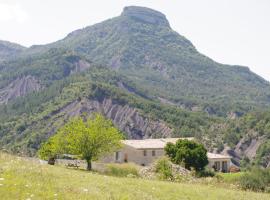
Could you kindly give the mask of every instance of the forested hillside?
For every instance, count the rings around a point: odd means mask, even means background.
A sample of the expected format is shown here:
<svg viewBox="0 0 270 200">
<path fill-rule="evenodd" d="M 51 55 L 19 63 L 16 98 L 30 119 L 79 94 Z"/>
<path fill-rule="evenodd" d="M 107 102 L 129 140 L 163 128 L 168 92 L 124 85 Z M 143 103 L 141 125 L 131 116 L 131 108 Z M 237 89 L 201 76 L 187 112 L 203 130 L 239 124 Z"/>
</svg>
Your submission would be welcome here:
<svg viewBox="0 0 270 200">
<path fill-rule="evenodd" d="M 132 7 L 126 7 L 120 16 L 105 21 L 73 32 L 63 39 L 51 44 L 45 45 L 34 46 L 24 51 L 13 60 L 5 62 L 0 68 L 3 79 L 13 78 L 23 73 L 43 76 L 42 74 L 46 68 L 45 75 L 48 70 L 56 72 L 55 77 L 41 77 L 46 82 L 52 79 L 59 79 L 70 74 L 70 68 L 63 63 L 52 62 L 56 55 L 52 55 L 52 59 L 49 63 L 47 60 L 54 51 L 65 51 L 71 53 L 73 52 L 83 56 L 94 63 L 111 68 L 128 77 L 139 86 L 151 91 L 154 96 L 164 102 L 177 105 L 189 110 L 197 110 L 204 111 L 212 115 L 226 116 L 233 112 L 239 115 L 255 108 L 262 108 L 270 105 L 270 86 L 267 81 L 250 71 L 247 67 L 237 66 L 231 66 L 218 63 L 198 52 L 192 43 L 184 37 L 172 30 L 165 16 L 161 13 L 147 8 L 130 6 Z M 65 68 L 64 72 L 59 73 L 57 67 L 58 64 Z M 50 67 L 43 65 L 43 61 L 51 64 Z M 21 69 L 22 64 L 28 66 Z"/>
<path fill-rule="evenodd" d="M 23 148 L 27 152 L 32 154 L 37 150 L 41 142 L 46 140 L 52 134 L 71 117 L 78 115 L 87 115 L 96 112 L 100 112 L 112 119 L 115 124 L 121 129 L 127 138 L 138 138 L 180 136 L 193 136 L 200 133 L 212 123 L 216 119 L 208 117 L 205 113 L 192 113 L 173 106 L 165 105 L 154 99 L 144 90 L 136 87 L 134 83 L 126 78 L 106 68 L 99 66 L 92 65 L 91 68 L 83 72 L 74 74 L 61 80 L 56 80 L 49 86 L 35 92 L 30 93 L 23 97 L 12 100 L 7 103 L 0 106 L 0 119 L 2 123 L 0 128 L 1 142 L 1 146 L 20 153 Z"/>
<path fill-rule="evenodd" d="M 24 50 L 26 49 L 26 48 L 18 44 L 13 43 L 6 41 L 4 41 L 0 40 L 0 62 L 13 56 L 15 56 L 20 53 Z"/>
<path fill-rule="evenodd" d="M 109 67 L 129 77 L 138 84 L 152 91 L 156 96 L 183 107 L 190 110 L 203 110 L 211 114 L 215 114 L 225 116 L 232 111 L 235 112 L 245 112 L 250 110 L 254 107 L 262 106 L 269 106 L 270 98 L 270 90 L 269 83 L 257 75 L 250 71 L 247 67 L 223 65 L 216 62 L 198 52 L 194 46 L 189 40 L 172 30 L 166 18 L 162 13 L 146 8 L 132 6 L 125 8 L 121 15 L 98 24 L 74 31 L 65 38 L 52 44 L 41 46 L 35 46 L 30 49 L 27 54 L 35 54 L 42 53 L 49 48 L 62 48 L 69 49 L 83 55 L 92 61 Z"/>
</svg>

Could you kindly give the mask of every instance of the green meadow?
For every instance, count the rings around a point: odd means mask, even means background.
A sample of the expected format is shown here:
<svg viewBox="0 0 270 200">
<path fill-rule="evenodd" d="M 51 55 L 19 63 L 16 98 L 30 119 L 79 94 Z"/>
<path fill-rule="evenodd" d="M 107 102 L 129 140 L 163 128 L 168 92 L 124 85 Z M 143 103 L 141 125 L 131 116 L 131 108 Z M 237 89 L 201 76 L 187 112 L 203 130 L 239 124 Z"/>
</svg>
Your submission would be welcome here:
<svg viewBox="0 0 270 200">
<path fill-rule="evenodd" d="M 163 181 L 156 181 L 146 180 L 139 178 L 123 178 L 103 175 L 83 170 L 68 169 L 60 166 L 52 166 L 45 164 L 40 164 L 37 160 L 12 156 L 4 153 L 0 153 L 0 199 L 7 200 L 44 200 L 48 199 L 67 200 L 81 199 L 100 200 L 104 199 L 109 200 L 166 200 L 205 200 L 242 200 L 246 199 L 259 200 L 270 200 L 270 195 L 265 193 L 257 193 L 239 190 L 210 182 L 209 184 L 203 183 L 174 183 Z"/>
</svg>

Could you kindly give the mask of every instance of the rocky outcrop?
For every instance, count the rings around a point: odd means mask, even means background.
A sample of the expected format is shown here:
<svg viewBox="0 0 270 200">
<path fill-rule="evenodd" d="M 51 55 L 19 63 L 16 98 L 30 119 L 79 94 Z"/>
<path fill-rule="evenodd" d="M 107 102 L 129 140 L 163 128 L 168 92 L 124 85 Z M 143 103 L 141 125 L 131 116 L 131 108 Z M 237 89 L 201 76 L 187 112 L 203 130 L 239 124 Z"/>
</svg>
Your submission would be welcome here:
<svg viewBox="0 0 270 200">
<path fill-rule="evenodd" d="M 41 88 L 41 86 L 39 82 L 32 76 L 24 76 L 20 78 L 18 78 L 5 87 L 0 89 L 0 104 L 6 103 L 9 101 L 21 96 L 23 96 L 31 92 L 35 91 L 39 91 Z"/>
<path fill-rule="evenodd" d="M 223 155 L 227 155 L 231 157 L 231 160 L 234 165 L 239 166 L 240 166 L 240 160 L 243 158 L 235 152 L 234 149 L 233 149 L 229 147 L 227 145 L 221 153 Z"/>
<path fill-rule="evenodd" d="M 161 103 L 173 106 L 179 106 L 177 104 L 169 100 L 162 97 L 158 97 L 158 99 Z"/>
<path fill-rule="evenodd" d="M 149 8 L 133 6 L 128 6 L 130 7 L 125 7 L 123 13 L 122 11 L 122 16 L 126 16 L 145 23 L 149 23 L 154 25 L 158 25 L 169 26 L 169 23 L 165 15 L 160 12 L 154 10 Z"/>
<path fill-rule="evenodd" d="M 265 140 L 265 138 L 263 137 L 252 137 L 252 138 L 247 136 L 247 137 L 242 138 L 237 144 L 234 149 L 230 148 L 231 147 L 226 146 L 222 152 L 222 154 L 231 156 L 232 157 L 232 161 L 235 165 L 239 166 L 240 164 L 240 160 L 244 158 L 245 157 L 249 158 L 249 160 L 253 160 L 255 158 L 256 154 L 257 151 L 260 146 Z"/>
<path fill-rule="evenodd" d="M 86 70 L 91 67 L 91 64 L 88 62 L 84 60 L 77 60 L 79 61 L 72 63 L 74 64 L 74 68 L 71 72 L 71 74 L 85 71 Z"/>
<path fill-rule="evenodd" d="M 169 161 L 168 163 L 170 166 L 172 174 L 172 177 L 167 177 L 169 181 L 171 180 L 175 180 L 179 179 L 180 176 L 181 178 L 181 180 L 191 181 L 194 179 L 191 175 L 191 171 L 188 170 L 179 165 L 174 164 Z M 162 178 L 160 176 L 161 174 L 156 171 L 157 167 L 157 162 L 156 162 L 151 165 L 146 167 L 144 167 L 139 170 L 139 174 L 142 178 L 147 179 L 158 179 Z"/>
<path fill-rule="evenodd" d="M 240 112 L 236 112 L 230 111 L 232 112 L 227 113 L 227 118 L 232 119 L 236 119 L 242 116 L 244 114 Z"/>
<path fill-rule="evenodd" d="M 253 159 L 256 155 L 256 152 L 260 145 L 263 143 L 264 139 L 262 138 L 242 138 L 238 143 L 235 148 L 234 150 L 237 154 L 241 156 L 245 156 L 249 158 L 249 159 Z"/>
<path fill-rule="evenodd" d="M 128 87 L 126 84 L 121 81 L 120 80 L 117 84 L 118 87 L 127 92 L 132 94 L 136 94 L 136 91 L 132 88 Z"/>
<path fill-rule="evenodd" d="M 102 113 L 108 118 L 110 118 L 113 122 L 121 131 L 125 132 L 127 137 L 131 139 L 156 138 L 154 137 L 169 137 L 172 133 L 172 129 L 167 126 L 164 122 L 160 121 L 155 121 L 143 116 L 138 110 L 127 105 L 124 106 L 112 101 L 111 99 L 105 99 L 102 101 L 84 99 L 80 101 L 74 101 L 63 108 L 57 113 L 61 116 L 65 116 L 66 119 L 71 117 L 78 116 L 84 113 L 90 114 L 96 112 Z"/>
</svg>

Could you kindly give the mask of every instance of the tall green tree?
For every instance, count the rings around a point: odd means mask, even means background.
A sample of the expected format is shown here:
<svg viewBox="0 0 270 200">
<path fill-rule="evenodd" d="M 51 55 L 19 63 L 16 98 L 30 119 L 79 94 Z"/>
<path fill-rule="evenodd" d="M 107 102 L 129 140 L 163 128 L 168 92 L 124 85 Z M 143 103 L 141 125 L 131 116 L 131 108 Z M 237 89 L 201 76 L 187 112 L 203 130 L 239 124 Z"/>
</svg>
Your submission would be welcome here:
<svg viewBox="0 0 270 200">
<path fill-rule="evenodd" d="M 39 152 L 40 157 L 48 152 L 50 156 L 51 155 L 59 154 L 64 153 L 72 154 L 81 156 L 81 158 L 86 160 L 87 164 L 87 170 L 92 170 L 92 161 L 96 160 L 121 148 L 121 140 L 123 137 L 119 130 L 114 127 L 113 123 L 109 120 L 105 118 L 100 114 L 95 114 L 93 118 L 88 118 L 85 120 L 82 118 L 75 118 L 68 122 L 66 125 L 59 129 L 55 136 L 49 139 L 41 148 Z M 49 148 L 50 150 L 46 150 Z"/>
<path fill-rule="evenodd" d="M 183 164 L 185 168 L 191 170 L 189 169 L 193 168 L 197 171 L 199 171 L 203 170 L 206 165 L 208 164 L 207 151 L 203 145 L 195 142 L 193 141 L 185 140 L 181 140 L 181 139 L 176 142 L 176 144 L 170 143 L 166 144 L 165 151 L 168 156 L 169 156 L 173 163 L 178 164 Z"/>
<path fill-rule="evenodd" d="M 46 142 L 42 144 L 40 150 L 39 148 L 38 154 L 41 159 L 48 160 L 53 160 L 58 156 L 56 155 L 61 153 L 62 151 L 63 153 L 62 148 L 64 146 L 60 143 L 64 141 L 60 139 L 62 135 L 58 134 L 55 135 L 50 137 L 50 139 Z"/>
</svg>

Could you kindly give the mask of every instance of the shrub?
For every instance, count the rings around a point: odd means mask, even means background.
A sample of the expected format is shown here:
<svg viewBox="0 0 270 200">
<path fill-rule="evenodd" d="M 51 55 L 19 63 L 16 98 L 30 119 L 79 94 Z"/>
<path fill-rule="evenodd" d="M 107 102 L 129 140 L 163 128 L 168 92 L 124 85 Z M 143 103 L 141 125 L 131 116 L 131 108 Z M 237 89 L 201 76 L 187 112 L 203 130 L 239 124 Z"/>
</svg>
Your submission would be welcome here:
<svg viewBox="0 0 270 200">
<path fill-rule="evenodd" d="M 239 183 L 242 188 L 246 190 L 261 191 L 269 191 L 270 183 L 270 170 L 268 169 L 263 169 L 255 168 L 250 171 L 245 173 L 244 175 L 240 177 L 239 182 Z"/>
<path fill-rule="evenodd" d="M 159 159 L 158 159 L 155 164 L 154 167 L 155 167 L 155 171 L 158 175 L 158 177 L 162 180 L 173 180 L 172 164 L 171 163 L 167 157 L 163 157 Z"/>
<path fill-rule="evenodd" d="M 244 171 L 250 169 L 251 165 L 250 159 L 249 158 L 245 156 L 240 162 L 241 171 L 242 170 Z"/>
<path fill-rule="evenodd" d="M 134 164 L 130 163 L 125 163 L 123 164 L 108 164 L 106 165 L 105 174 L 120 177 L 138 177 L 139 175 L 138 170 L 138 166 Z"/>
<path fill-rule="evenodd" d="M 205 169 L 200 171 L 196 171 L 195 176 L 200 178 L 201 177 L 214 177 L 216 174 L 213 170 L 209 168 L 205 168 Z"/>
<path fill-rule="evenodd" d="M 258 149 L 256 153 L 255 163 L 258 165 L 265 167 L 267 167 L 269 159 L 270 153 L 270 141 L 266 141 L 268 142 L 263 143 Z"/>
</svg>

